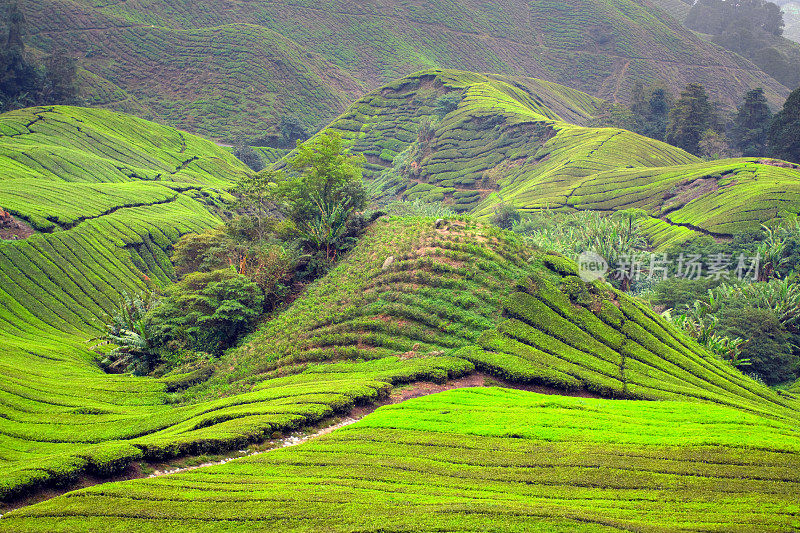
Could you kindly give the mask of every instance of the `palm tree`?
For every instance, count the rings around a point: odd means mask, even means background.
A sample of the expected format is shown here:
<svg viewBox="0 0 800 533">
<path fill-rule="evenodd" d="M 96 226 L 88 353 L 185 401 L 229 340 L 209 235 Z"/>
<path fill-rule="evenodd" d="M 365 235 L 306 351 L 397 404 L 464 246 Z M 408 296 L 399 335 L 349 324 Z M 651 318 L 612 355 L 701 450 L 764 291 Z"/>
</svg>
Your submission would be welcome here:
<svg viewBox="0 0 800 533">
<path fill-rule="evenodd" d="M 158 302 L 151 293 L 147 292 L 131 296 L 125 291 L 121 297 L 117 308 L 112 314 L 108 315 L 104 335 L 95 339 L 101 341 L 92 348 L 105 345 L 111 345 L 115 346 L 100 363 L 110 371 L 131 372 L 138 375 L 148 374 L 159 360 L 159 354 L 154 342 L 149 321 L 146 315 Z"/>
</svg>

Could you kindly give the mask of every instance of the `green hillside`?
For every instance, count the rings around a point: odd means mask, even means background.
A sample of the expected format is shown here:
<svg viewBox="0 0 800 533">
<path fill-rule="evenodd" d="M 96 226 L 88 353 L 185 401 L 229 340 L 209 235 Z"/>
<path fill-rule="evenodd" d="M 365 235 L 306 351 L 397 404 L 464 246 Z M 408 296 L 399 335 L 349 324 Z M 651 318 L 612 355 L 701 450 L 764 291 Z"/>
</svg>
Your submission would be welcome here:
<svg viewBox="0 0 800 533">
<path fill-rule="evenodd" d="M 341 1 L 273 1 L 254 4 L 224 0 L 159 0 L 94 3 L 84 0 L 30 0 L 21 4 L 28 20 L 27 42 L 43 53 L 64 48 L 80 62 L 84 97 L 92 104 L 145 115 L 212 138 L 233 140 L 239 133 L 255 139 L 275 130 L 280 116 L 293 115 L 314 127 L 340 114 L 351 100 L 385 83 L 421 69 L 452 68 L 537 77 L 566 84 L 612 101 L 627 101 L 634 83 L 661 80 L 676 89 L 694 81 L 706 85 L 714 97 L 732 107 L 748 89 L 763 87 L 769 100 L 776 106 L 783 102 L 789 90 L 744 59 L 704 41 L 649 3 L 626 0 L 513 1 L 496 3 L 462 0 L 444 3 L 372 1 L 355 4 Z"/>
<path fill-rule="evenodd" d="M 501 201 L 524 210 L 547 208 L 608 211 L 635 207 L 645 209 L 653 218 L 648 223 L 650 235 L 659 247 L 701 232 L 724 237 L 759 225 L 786 213 L 800 213 L 800 171 L 796 166 L 773 160 L 739 159 L 706 162 L 667 144 L 618 129 L 584 127 L 603 114 L 604 102 L 577 91 L 539 80 L 437 70 L 418 73 L 388 85 L 362 98 L 330 126 L 345 138 L 354 152 L 366 154 L 369 163 L 366 176 L 373 181 L 375 196 L 386 199 L 398 197 L 448 203 L 457 211 L 489 216 Z M 428 119 L 434 120 L 422 136 L 419 124 Z M 451 101 L 453 109 L 441 111 L 442 101 Z"/>
<path fill-rule="evenodd" d="M 209 375 L 199 372 L 156 378 L 104 374 L 88 346 L 123 292 L 136 293 L 150 283 L 165 284 L 175 277 L 168 255 L 180 235 L 217 225 L 226 187 L 249 171 L 226 150 L 198 137 L 132 117 L 95 109 L 55 107 L 28 109 L 0 115 L 0 204 L 34 232 L 25 239 L 0 241 L 0 498 L 6 503 L 55 485 L 69 485 L 82 475 L 109 476 L 136 462 L 245 449 L 272 436 L 384 399 L 395 386 L 415 381 L 445 382 L 480 370 L 519 385 L 546 387 L 612 398 L 694 402 L 693 412 L 723 413 L 770 429 L 759 432 L 759 471 L 790 486 L 794 481 L 770 467 L 773 456 L 795 436 L 782 428 L 798 422 L 798 401 L 791 393 L 778 394 L 708 353 L 635 300 L 598 283 L 583 284 L 570 260 L 532 248 L 516 235 L 469 219 L 452 219 L 436 228 L 432 219 L 384 217 L 372 224 L 355 248 L 334 269 L 308 287 L 289 307 L 267 320 L 237 348 L 227 352 Z M 549 126 L 557 141 L 567 135 L 593 145 L 600 163 L 610 135 L 647 148 L 640 156 L 661 164 L 697 165 L 696 160 L 679 150 L 616 130 L 590 130 L 558 121 L 560 116 L 578 122 L 592 119 L 602 102 L 578 92 L 536 80 L 514 80 L 452 72 L 404 79 L 372 97 L 374 102 L 406 98 L 420 109 L 433 109 L 444 90 L 458 83 L 467 96 L 459 108 L 443 118 L 441 130 L 500 112 L 504 122 L 493 127 L 521 128 L 527 135 L 499 134 L 496 139 L 518 142 L 519 154 Z M 404 120 L 378 122 L 349 138 L 371 139 L 379 131 L 403 131 Z M 780 524 L 784 519 L 778 503 L 761 516 L 751 507 L 755 523 Z M 94 529 L 92 512 L 105 514 L 101 505 L 89 503 L 93 511 L 65 511 Z M 737 429 L 705 444 L 744 447 Z M 10 516 L 0 519 L 0 530 L 30 530 L 31 526 Z M 662 408 L 668 424 L 672 413 L 688 410 L 681 402 Z M 196 519 L 196 508 L 186 508 L 179 516 Z M 585 423 L 577 417 L 563 417 L 564 425 Z M 413 443 L 416 438 L 408 428 L 398 429 Z M 210 491 L 207 497 L 210 510 L 218 494 Z M 690 516 L 699 510 L 693 503 L 683 510 Z M 642 485 L 651 496 L 659 485 Z M 414 89 L 422 83 L 429 96 Z"/>
<path fill-rule="evenodd" d="M 168 249 L 181 235 L 220 224 L 215 213 L 226 195 L 220 188 L 248 171 L 235 158 L 209 141 L 172 129 L 113 112 L 66 107 L 28 109 L 0 115 L 0 205 L 36 232 L 26 240 L 0 240 L 0 392 L 2 416 L 0 423 L 0 491 L 5 499 L 18 489 L 65 478 L 92 465 L 101 470 L 121 457 L 136 457 L 140 452 L 128 446 L 97 447 L 93 444 L 109 440 L 118 425 L 127 436 L 146 430 L 154 412 L 161 408 L 164 385 L 147 380 L 103 374 L 88 351 L 88 340 L 97 334 L 106 313 L 115 306 L 122 292 L 139 292 L 148 280 L 161 285 L 174 277 Z"/>
<path fill-rule="evenodd" d="M 451 222 L 446 229 L 436 231 L 430 219 L 388 219 L 375 224 L 347 258 L 283 312 L 220 362 L 218 373 L 186 394 L 177 392 L 197 381 L 195 374 L 156 379 L 103 374 L 91 361 L 85 341 L 120 289 L 135 291 L 140 283 L 137 256 L 154 270 L 164 264 L 153 225 L 168 231 L 166 219 L 152 219 L 153 212 L 120 210 L 97 219 L 107 225 L 84 223 L 70 229 L 3 244 L 1 268 L 5 282 L 2 376 L 2 498 L 8 499 L 43 486 L 67 482 L 83 472 L 107 475 L 135 460 L 151 460 L 242 448 L 280 431 L 307 425 L 359 403 L 379 400 L 396 384 L 422 380 L 443 381 L 473 372 L 477 367 L 518 382 L 587 390 L 608 396 L 655 399 L 680 398 L 730 405 L 774 419 L 796 419 L 793 400 L 781 397 L 708 354 L 627 297 L 580 284 L 567 261 L 529 249 L 513 235 L 488 226 Z M 577 284 L 596 296 L 597 314 L 570 302 Z M 142 238 L 138 247 L 108 241 L 125 222 Z M 532 321 L 518 305 L 537 305 L 539 315 Z M 213 221 L 198 211 L 194 223 L 199 227 Z M 168 220 L 192 223 L 185 213 Z M 382 268 L 390 254 L 396 262 Z M 530 295 L 532 283 L 542 291 Z"/>
<path fill-rule="evenodd" d="M 232 531 L 557 531 L 786 531 L 798 529 L 797 494 L 800 487 L 800 439 L 794 425 L 767 420 L 727 408 L 684 402 L 630 402 L 549 396 L 507 389 L 489 388 L 450 391 L 382 408 L 353 425 L 299 446 L 161 478 L 115 483 L 89 488 L 8 514 L 0 520 L 1 531 Z"/>
</svg>

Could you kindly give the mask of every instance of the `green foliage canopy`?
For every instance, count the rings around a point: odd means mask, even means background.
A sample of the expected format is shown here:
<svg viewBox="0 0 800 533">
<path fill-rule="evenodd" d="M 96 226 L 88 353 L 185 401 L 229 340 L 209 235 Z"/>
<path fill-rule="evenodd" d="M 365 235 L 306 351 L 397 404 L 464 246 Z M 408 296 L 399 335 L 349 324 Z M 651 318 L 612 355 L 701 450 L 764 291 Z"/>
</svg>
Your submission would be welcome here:
<svg viewBox="0 0 800 533">
<path fill-rule="evenodd" d="M 366 206 L 367 195 L 362 182 L 362 168 L 365 161 L 364 156 L 352 157 L 343 152 L 342 138 L 338 133 L 321 134 L 309 143 L 300 146 L 288 165 L 299 175 L 279 182 L 278 193 L 282 211 L 294 224 L 303 241 L 314 250 L 324 250 L 328 260 L 333 259 L 343 244 L 340 240 L 347 232 L 347 224 L 353 214 Z"/>
</svg>

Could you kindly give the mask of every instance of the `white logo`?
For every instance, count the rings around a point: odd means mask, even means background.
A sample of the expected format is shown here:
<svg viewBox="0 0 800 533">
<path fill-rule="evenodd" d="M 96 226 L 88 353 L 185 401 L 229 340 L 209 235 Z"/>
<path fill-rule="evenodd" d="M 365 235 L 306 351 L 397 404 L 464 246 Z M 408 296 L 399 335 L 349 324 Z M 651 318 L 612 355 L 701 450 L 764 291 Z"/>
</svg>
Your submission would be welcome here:
<svg viewBox="0 0 800 533">
<path fill-rule="evenodd" d="M 579 269 L 579 275 L 582 280 L 586 282 L 591 282 L 600 279 L 605 276 L 609 269 L 609 264 L 603 257 L 596 253 L 591 251 L 581 253 L 577 261 Z"/>
</svg>

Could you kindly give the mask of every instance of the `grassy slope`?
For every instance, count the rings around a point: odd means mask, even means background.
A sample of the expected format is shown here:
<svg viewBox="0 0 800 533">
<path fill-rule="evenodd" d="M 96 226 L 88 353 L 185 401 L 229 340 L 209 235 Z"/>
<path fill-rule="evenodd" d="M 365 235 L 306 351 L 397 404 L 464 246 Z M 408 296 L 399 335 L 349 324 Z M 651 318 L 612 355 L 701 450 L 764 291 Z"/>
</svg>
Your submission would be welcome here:
<svg viewBox="0 0 800 533">
<path fill-rule="evenodd" d="M 224 380 L 237 386 L 290 372 L 307 372 L 306 363 L 316 361 L 357 361 L 336 368 L 360 367 L 362 359 L 379 364 L 386 361 L 433 362 L 439 357 L 465 359 L 486 370 L 516 382 L 540 384 L 565 389 L 589 390 L 605 396 L 656 399 L 688 398 L 722 403 L 772 416 L 792 416 L 784 409 L 794 405 L 710 356 L 635 300 L 596 285 L 585 285 L 576 276 L 576 267 L 567 260 L 527 249 L 510 234 L 483 225 L 453 224 L 444 230 L 433 230 L 431 222 L 396 219 L 378 223 L 347 260 L 314 286 L 284 314 L 264 325 L 244 346 L 228 355 L 232 371 L 225 371 Z M 384 270 L 382 264 L 391 255 L 396 261 Z M 579 296 L 591 293 L 586 302 Z"/>
<path fill-rule="evenodd" d="M 282 314 L 266 324 L 244 346 L 230 353 L 221 363 L 218 375 L 190 392 L 195 401 L 171 406 L 175 395 L 164 392 L 174 381 L 102 375 L 91 363 L 84 344 L 89 329 L 103 305 L 89 303 L 87 296 L 111 305 L 113 290 L 137 284 L 135 269 L 121 257 L 117 284 L 107 273 L 125 248 L 93 244 L 104 255 L 99 259 L 80 250 L 78 259 L 43 235 L 24 244 L 42 243 L 42 255 L 22 249 L 38 268 L 22 257 L 2 261 L 3 275 L 18 281 L 4 285 L 16 289 L 5 297 L 7 334 L 2 339 L 3 346 L 2 493 L 4 497 L 71 478 L 84 471 L 107 474 L 141 457 L 153 459 L 242 447 L 278 431 L 305 425 L 361 402 L 376 400 L 397 383 L 420 380 L 443 380 L 471 372 L 476 365 L 519 381 L 588 389 L 614 396 L 689 398 L 728 404 L 776 418 L 793 417 L 793 404 L 727 367 L 681 337 L 662 331 L 660 320 L 623 307 L 631 316 L 623 330 L 616 315 L 587 321 L 585 310 L 573 309 L 584 322 L 576 326 L 564 324 L 545 334 L 549 356 L 533 348 L 502 350 L 486 342 L 487 336 L 503 334 L 507 321 L 502 317 L 520 297 L 530 275 L 560 286 L 564 263 L 549 255 L 527 263 L 531 251 L 513 236 L 488 226 L 456 223 L 441 231 L 433 229 L 431 220 L 393 219 L 377 222 L 352 254 Z M 588 346 L 576 328 L 611 335 L 608 347 Z M 99 239 L 85 223 L 51 236 Z M 541 315 L 542 323 L 563 322 L 554 310 Z M 107 288 L 105 297 L 89 286 L 92 282 Z M 390 254 L 396 261 L 385 270 L 381 267 Z M 101 218 L 111 223 L 123 210 Z M 1 250 L 10 255 L 10 243 Z"/>
<path fill-rule="evenodd" d="M 446 202 L 459 211 L 488 216 L 501 200 L 525 210 L 544 208 L 612 210 L 634 207 L 646 209 L 654 218 L 649 222 L 651 235 L 658 246 L 684 239 L 697 231 L 725 235 L 755 227 L 783 213 L 800 213 L 800 171 L 749 158 L 706 162 L 676 148 L 620 129 L 579 127 L 602 113 L 603 102 L 577 91 L 533 79 L 481 75 L 459 71 L 427 71 L 399 80 L 359 100 L 330 127 L 345 136 L 352 150 L 366 154 L 370 163 L 367 174 L 379 194 Z M 433 115 L 439 96 L 446 94 L 460 95 L 461 105 L 438 122 L 432 140 L 419 146 L 416 172 L 401 174 L 396 158 L 417 140 L 418 122 Z"/>
<path fill-rule="evenodd" d="M 800 486 L 800 436 L 793 425 L 761 419 L 729 408 L 685 402 L 632 402 L 547 396 L 521 391 L 491 388 L 455 390 L 384 407 L 351 426 L 299 446 L 166 477 L 109 484 L 89 488 L 8 514 L 0 520 L 1 531 L 232 531 L 379 531 L 459 530 L 468 531 L 786 531 L 799 528 L 796 497 Z"/>
<path fill-rule="evenodd" d="M 141 291 L 145 274 L 157 283 L 167 282 L 173 274 L 167 250 L 180 235 L 220 223 L 213 212 L 224 194 L 218 190 L 246 169 L 228 153 L 203 139 L 135 118 L 105 111 L 65 107 L 25 109 L 0 116 L 0 205 L 41 231 L 25 241 L 0 241 L 0 376 L 0 466 L 3 497 L 20 488 L 67 477 L 92 465 L 100 470 L 113 464 L 116 457 L 133 457 L 142 452 L 127 446 L 93 446 L 121 433 L 128 436 L 170 423 L 153 419 L 163 409 L 163 383 L 123 376 L 107 376 L 97 368 L 87 349 L 87 339 L 96 334 L 105 312 L 110 311 L 122 291 Z"/>
<path fill-rule="evenodd" d="M 281 114 L 294 113 L 313 126 L 337 115 L 353 97 L 419 69 L 441 67 L 534 76 L 566 84 L 610 100 L 627 101 L 634 82 L 662 80 L 674 88 L 695 80 L 707 86 L 715 97 L 733 106 L 748 89 L 761 86 L 774 106 L 781 104 L 789 91 L 744 59 L 703 41 L 650 4 L 626 0 L 585 0 L 487 3 L 474 0 L 428 3 L 415 0 L 401 3 L 379 0 L 358 3 L 279 0 L 256 5 L 232 0 L 135 0 L 96 5 L 84 0 L 32 0 L 24 4 L 29 23 L 31 44 L 44 51 L 67 46 L 91 75 L 84 76 L 90 101 L 128 111 L 138 110 L 193 132 L 228 139 L 240 131 L 252 136 L 273 128 Z"/>
<path fill-rule="evenodd" d="M 218 223 L 213 211 L 228 180 L 246 170 L 225 151 L 209 142 L 172 129 L 104 111 L 59 107 L 13 112 L 0 117 L 3 174 L 14 187 L 0 187 L 0 205 L 16 202 L 15 212 L 45 230 L 24 241 L 0 242 L 0 353 L 0 498 L 5 499 L 88 472 L 107 475 L 135 460 L 240 448 L 282 430 L 305 425 L 361 402 L 374 401 L 398 383 L 425 379 L 441 381 L 470 372 L 477 366 L 518 381 L 585 389 L 616 397 L 688 399 L 730 405 L 777 420 L 796 418 L 796 405 L 712 358 L 627 297 L 576 284 L 568 262 L 527 248 L 515 235 L 474 223 L 453 222 L 438 231 L 425 219 L 389 219 L 376 222 L 352 253 L 329 274 L 220 363 L 217 375 L 186 393 L 170 393 L 197 378 L 191 375 L 159 380 L 104 375 L 93 363 L 86 344 L 121 290 L 138 291 L 144 275 L 163 283 L 172 275 L 166 251 L 179 235 Z M 598 293 L 589 310 L 565 301 L 565 291 L 578 296 L 581 288 Z M 18 191 L 29 191 L 30 202 L 20 201 Z M 396 260 L 383 269 L 387 256 Z"/>
</svg>

